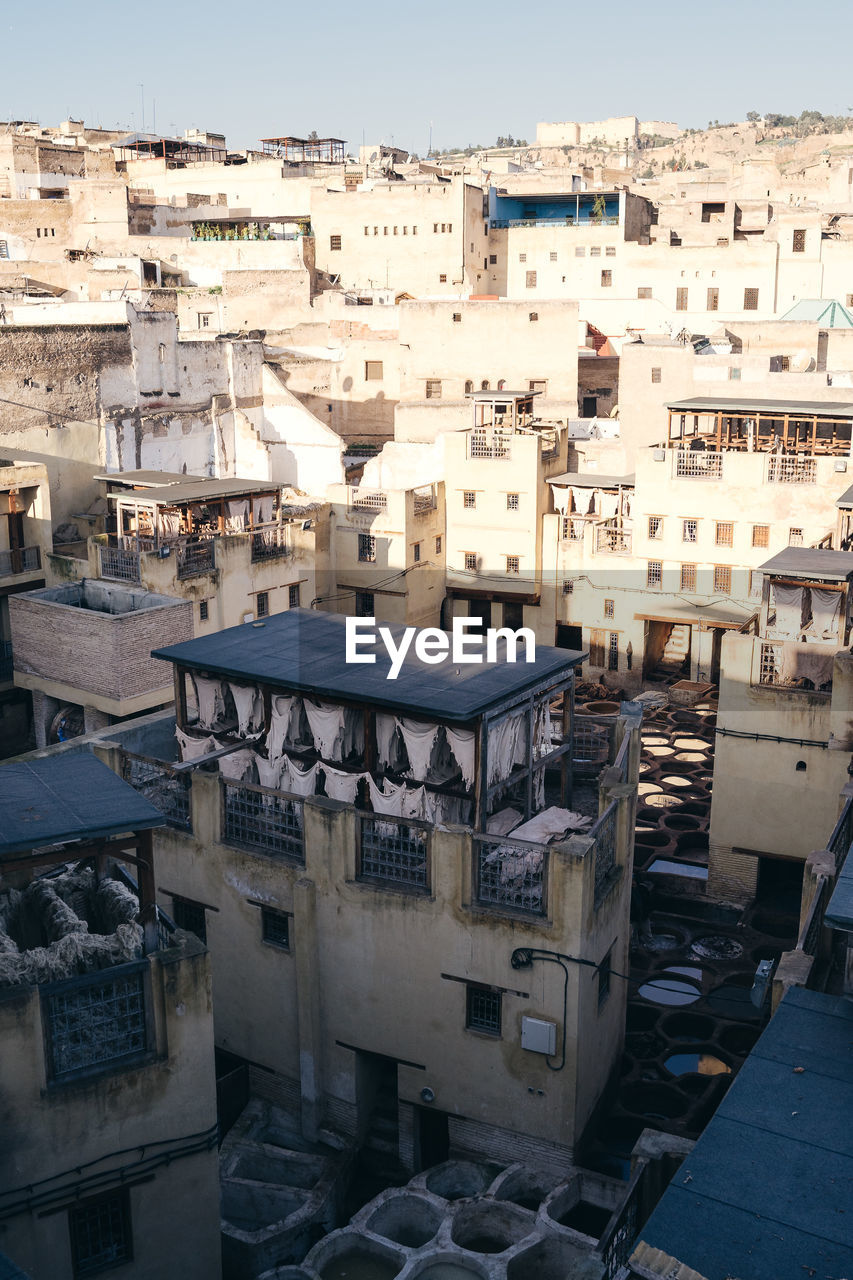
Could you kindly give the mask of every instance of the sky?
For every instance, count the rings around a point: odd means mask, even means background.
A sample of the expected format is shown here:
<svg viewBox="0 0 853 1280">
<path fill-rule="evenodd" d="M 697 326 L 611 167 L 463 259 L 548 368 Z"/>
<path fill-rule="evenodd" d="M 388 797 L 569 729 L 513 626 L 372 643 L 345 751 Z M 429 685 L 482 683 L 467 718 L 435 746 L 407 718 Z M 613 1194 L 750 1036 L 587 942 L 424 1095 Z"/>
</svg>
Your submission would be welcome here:
<svg viewBox="0 0 853 1280">
<path fill-rule="evenodd" d="M 57 0 L 26 7 L 3 4 L 6 52 L 0 100 L 0 119 L 35 119 L 48 126 L 70 117 L 108 128 L 142 128 L 172 135 L 192 126 L 224 133 L 234 149 L 255 145 L 259 137 L 309 133 L 346 138 L 350 149 L 382 140 L 424 154 L 431 138 L 436 148 L 492 143 L 499 134 L 534 140 L 537 121 L 592 120 L 621 115 L 677 121 L 684 128 L 743 119 L 748 110 L 796 115 L 805 108 L 841 115 L 853 107 L 848 63 L 853 17 L 851 0 L 827 0 L 807 18 L 800 0 L 716 0 L 709 5 L 659 0 L 542 0 L 529 6 L 505 0 L 430 0 L 419 3 L 293 3 L 157 0 L 134 4 L 92 0 L 81 6 Z"/>
</svg>

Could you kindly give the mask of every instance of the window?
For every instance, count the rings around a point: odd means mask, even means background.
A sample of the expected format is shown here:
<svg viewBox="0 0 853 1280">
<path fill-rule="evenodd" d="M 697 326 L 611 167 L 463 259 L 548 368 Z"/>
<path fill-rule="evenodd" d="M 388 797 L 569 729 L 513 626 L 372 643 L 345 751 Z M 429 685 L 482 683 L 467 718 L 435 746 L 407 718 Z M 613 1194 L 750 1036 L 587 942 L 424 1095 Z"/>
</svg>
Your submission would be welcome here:
<svg viewBox="0 0 853 1280">
<path fill-rule="evenodd" d="M 56 984 L 52 989 L 42 991 L 46 1066 L 51 1080 L 64 1080 L 83 1072 L 89 1073 L 111 1071 L 118 1065 L 138 1058 L 150 1049 L 149 1043 L 143 965 L 136 964 L 97 972 L 87 976 Z"/>
<path fill-rule="evenodd" d="M 709 311 L 718 311 L 719 293 L 719 289 L 715 287 L 707 288 L 707 294 L 706 309 Z"/>
<path fill-rule="evenodd" d="M 544 395 L 547 391 L 547 380 L 542 379 L 538 380 L 529 380 L 528 388 L 530 392 L 537 392 Z"/>
<path fill-rule="evenodd" d="M 212 313 L 197 313 L 198 328 L 201 329 L 210 327 L 210 321 L 212 317 Z"/>
<path fill-rule="evenodd" d="M 0 259 L 9 259 L 8 244 L 7 240 L 3 239 L 0 242 Z"/>
<path fill-rule="evenodd" d="M 648 537 L 653 540 L 661 539 L 663 535 L 663 517 L 657 516 L 650 516 L 648 519 Z"/>
<path fill-rule="evenodd" d="M 501 1035 L 501 1015 L 502 993 L 488 988 L 467 984 L 466 1005 L 466 1029 L 496 1036 Z"/>
<path fill-rule="evenodd" d="M 769 539 L 770 525 L 754 525 L 752 531 L 752 546 L 758 548 L 767 548 L 769 545 Z"/>
<path fill-rule="evenodd" d="M 615 601 L 611 598 L 606 598 L 604 601 L 604 607 L 603 612 L 605 618 L 610 619 L 614 618 Z"/>
<path fill-rule="evenodd" d="M 616 247 L 611 245 L 605 246 L 605 256 L 611 257 L 616 256 Z"/>
<path fill-rule="evenodd" d="M 290 950 L 290 915 L 284 912 L 264 907 L 261 912 L 262 941 L 285 950 Z"/>
<path fill-rule="evenodd" d="M 426 381 L 426 399 L 436 399 L 441 398 L 442 388 L 441 380 L 431 379 Z"/>
<path fill-rule="evenodd" d="M 733 546 L 733 522 L 726 521 L 724 522 L 717 521 L 715 531 L 715 545 L 729 547 Z"/>
<path fill-rule="evenodd" d="M 446 283 L 447 281 L 447 276 L 444 272 L 439 275 L 439 282 L 442 283 Z"/>
<path fill-rule="evenodd" d="M 743 310 L 758 310 L 759 290 L 755 288 L 746 288 L 744 291 L 744 299 Z"/>
<path fill-rule="evenodd" d="M 481 381 L 481 391 L 488 391 L 490 388 L 490 384 L 488 379 Z"/>
<path fill-rule="evenodd" d="M 591 246 L 589 252 L 591 257 L 600 257 L 601 251 L 600 246 Z"/>
<path fill-rule="evenodd" d="M 433 231 L 434 233 L 438 233 L 439 229 L 439 224 L 434 222 L 433 227 Z"/>
<path fill-rule="evenodd" d="M 804 546 L 804 536 L 802 528 L 791 527 L 789 530 L 788 546 Z"/>
<path fill-rule="evenodd" d="M 300 583 L 289 585 L 288 592 L 288 598 L 289 608 L 298 608 L 300 605 Z"/>
<path fill-rule="evenodd" d="M 660 587 L 662 583 L 662 562 L 656 561 L 651 561 L 647 563 L 647 587 L 651 588 Z"/>
<path fill-rule="evenodd" d="M 676 290 L 676 304 L 675 309 L 678 311 L 686 311 L 688 308 L 688 289 L 685 287 L 681 287 Z"/>
<path fill-rule="evenodd" d="M 584 258 L 586 254 L 586 250 L 584 246 L 575 246 L 575 258 Z"/>
<path fill-rule="evenodd" d="M 749 594 L 750 598 L 755 598 L 760 599 L 762 595 L 763 585 L 763 574 L 758 570 L 751 570 L 749 580 Z"/>
<path fill-rule="evenodd" d="M 462 317 L 461 313 L 452 313 L 452 323 L 461 323 Z"/>
<path fill-rule="evenodd" d="M 507 493 L 506 498 L 506 504 L 507 510 L 515 511 L 519 510 L 519 493 Z"/>
<path fill-rule="evenodd" d="M 549 254 L 549 260 L 552 262 L 556 262 L 558 259 L 558 253 L 552 250 Z"/>
<path fill-rule="evenodd" d="M 441 535 L 435 536 L 435 554 L 440 555 L 442 551 L 442 539 Z"/>
<path fill-rule="evenodd" d="M 686 543 L 696 543 L 698 539 L 698 519 L 692 518 L 683 520 L 683 528 L 682 541 Z"/>
<path fill-rule="evenodd" d="M 474 385 L 472 380 L 466 380 L 464 387 L 464 393 L 469 394 L 473 393 Z"/>
<path fill-rule="evenodd" d="M 497 261 L 497 255 L 489 255 L 489 265 L 496 265 Z"/>
<path fill-rule="evenodd" d="M 612 967 L 611 954 L 609 951 L 602 961 L 598 968 L 598 1006 L 599 1010 L 603 1007 L 607 1000 L 610 990 Z"/>
<path fill-rule="evenodd" d="M 199 620 L 203 622 L 208 620 L 209 616 L 209 601 L 201 601 L 199 604 Z"/>
<path fill-rule="evenodd" d="M 537 322 L 539 317 L 537 312 L 530 312 L 529 315 L 529 322 Z"/>
<path fill-rule="evenodd" d="M 608 658 L 608 670 L 613 671 L 618 671 L 618 633 L 612 632 L 609 637 Z"/>
<path fill-rule="evenodd" d="M 263 592 L 258 592 L 256 598 L 256 618 L 262 618 L 269 615 L 269 607 L 268 592 Z"/>
<path fill-rule="evenodd" d="M 370 562 L 375 561 L 376 555 L 376 540 L 375 536 L 367 534 L 358 534 L 358 558 L 360 562 Z"/>
<path fill-rule="evenodd" d="M 464 552 L 464 567 L 466 571 L 472 571 L 476 572 L 478 567 L 478 555 L 474 552 Z"/>
<path fill-rule="evenodd" d="M 527 271 L 525 276 L 527 288 L 535 288 L 537 284 L 537 273 L 534 269 L 533 271 Z"/>
<path fill-rule="evenodd" d="M 413 545 L 413 563 L 419 563 L 421 559 L 421 543 L 419 542 L 414 544 Z"/>
<path fill-rule="evenodd" d="M 589 657 L 589 666 L 603 668 L 605 664 L 605 643 L 604 639 L 605 633 L 603 630 L 595 629 L 590 630 Z"/>
<path fill-rule="evenodd" d="M 601 271 L 601 287 L 612 287 L 612 270 L 606 269 Z"/>
<path fill-rule="evenodd" d="M 651 382 L 654 384 L 659 384 L 662 380 L 662 371 L 661 367 L 651 367 Z"/>
<path fill-rule="evenodd" d="M 203 943 L 207 944 L 206 921 L 205 909 L 202 904 L 189 900 L 173 896 L 173 908 L 172 913 L 175 925 L 180 929 L 194 934 Z"/>
<path fill-rule="evenodd" d="M 637 296 L 638 300 L 652 300 L 652 287 L 638 287 L 637 292 Z"/>
<path fill-rule="evenodd" d="M 365 361 L 364 372 L 365 381 L 379 381 L 383 380 L 383 361 Z"/>
<path fill-rule="evenodd" d="M 714 570 L 713 589 L 715 593 L 726 594 L 730 594 L 731 590 L 731 568 L 728 566 L 714 566 Z"/>
<path fill-rule="evenodd" d="M 506 558 L 506 570 L 507 574 L 517 575 L 520 571 L 520 557 L 515 555 L 508 555 Z"/>
<path fill-rule="evenodd" d="M 73 1273 L 75 1280 L 117 1267 L 132 1260 L 132 1235 L 128 1189 L 123 1189 L 83 1200 L 70 1208 L 68 1213 Z"/>
<path fill-rule="evenodd" d="M 371 592 L 355 592 L 355 604 L 356 616 L 361 617 L 374 617 L 374 594 Z"/>
<path fill-rule="evenodd" d="M 792 251 L 795 253 L 801 253 L 805 252 L 806 242 L 806 229 L 794 229 L 792 239 Z"/>
<path fill-rule="evenodd" d="M 680 589 L 686 592 L 694 592 L 696 589 L 696 564 L 681 564 Z"/>
<path fill-rule="evenodd" d="M 476 491 L 463 491 L 463 509 L 474 509 L 476 506 Z"/>
<path fill-rule="evenodd" d="M 519 253 L 519 263 L 526 263 L 527 259 L 526 253 Z"/>
<path fill-rule="evenodd" d="M 729 380 L 741 380 L 741 367 L 729 367 Z"/>
<path fill-rule="evenodd" d="M 340 251 L 342 247 L 342 239 L 341 235 L 330 235 L 330 251 Z"/>
</svg>

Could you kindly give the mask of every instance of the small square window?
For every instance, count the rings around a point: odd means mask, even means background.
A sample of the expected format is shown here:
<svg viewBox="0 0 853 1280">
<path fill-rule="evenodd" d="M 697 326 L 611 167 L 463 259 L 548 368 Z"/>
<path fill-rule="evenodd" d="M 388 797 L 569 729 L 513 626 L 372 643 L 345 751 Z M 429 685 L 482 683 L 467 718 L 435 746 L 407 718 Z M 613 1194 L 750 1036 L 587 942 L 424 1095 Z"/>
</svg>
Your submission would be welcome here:
<svg viewBox="0 0 853 1280">
<path fill-rule="evenodd" d="M 601 253 L 600 246 L 591 246 L 589 252 L 591 257 L 600 257 Z"/>
<path fill-rule="evenodd" d="M 586 254 L 586 250 L 584 246 L 576 246 L 574 252 L 576 258 L 584 258 Z"/>
<path fill-rule="evenodd" d="M 606 598 L 604 601 L 604 618 L 611 619 L 614 617 L 615 603 L 614 599 L 610 598 Z"/>
<path fill-rule="evenodd" d="M 497 265 L 497 255 L 489 255 L 489 265 Z"/>
<path fill-rule="evenodd" d="M 300 607 L 300 583 L 290 585 L 288 589 L 289 602 L 289 608 L 296 608 Z"/>
<path fill-rule="evenodd" d="M 421 559 L 421 543 L 419 542 L 414 544 L 413 545 L 413 563 L 419 563 Z"/>
<path fill-rule="evenodd" d="M 543 394 L 543 395 L 547 393 L 547 380 L 541 379 L 536 379 L 532 380 L 529 380 L 528 389 L 531 392 L 537 392 Z"/>
<path fill-rule="evenodd" d="M 519 263 L 526 263 L 527 259 L 526 253 L 519 253 Z"/>
<path fill-rule="evenodd" d="M 537 312 L 530 312 L 529 315 L 529 322 L 537 322 L 539 317 Z"/>
<path fill-rule="evenodd" d="M 203 943 L 207 944 L 206 921 L 206 915 L 204 906 L 196 902 L 178 897 L 173 897 L 172 915 L 176 927 L 183 930 L 194 934 Z"/>
<path fill-rule="evenodd" d="M 741 381 L 741 367 L 729 367 L 729 380 Z"/>
<path fill-rule="evenodd" d="M 759 290 L 755 288 L 746 288 L 744 291 L 744 310 L 757 310 L 759 303 Z"/>
<path fill-rule="evenodd" d="M 598 967 L 598 1008 L 601 1009 L 606 1002 L 609 995 L 611 982 L 612 966 L 611 954 L 609 951 Z"/>
<path fill-rule="evenodd" d="M 371 617 L 375 616 L 374 592 L 355 592 L 355 604 L 356 616 L 361 617 Z"/>
<path fill-rule="evenodd" d="M 208 620 L 209 616 L 209 605 L 208 601 L 201 601 L 199 604 L 199 620 L 203 622 Z"/>
<path fill-rule="evenodd" d="M 442 283 L 446 283 L 447 281 L 447 274 L 443 273 L 439 275 L 439 282 Z"/>
<path fill-rule="evenodd" d="M 612 269 L 601 270 L 601 287 L 612 287 Z"/>
<path fill-rule="evenodd" d="M 661 367 L 651 367 L 651 382 L 654 384 L 659 384 L 662 380 L 662 371 Z"/>
<path fill-rule="evenodd" d="M 687 592 L 695 592 L 696 588 L 696 564 L 682 564 L 681 569 L 680 590 Z"/>
<path fill-rule="evenodd" d="M 648 519 L 648 535 L 649 539 L 656 540 L 661 539 L 663 535 L 663 517 L 657 516 L 650 516 Z"/>
<path fill-rule="evenodd" d="M 502 992 L 468 984 L 466 1003 L 466 1029 L 472 1030 L 500 1037 L 501 1032 Z"/>
<path fill-rule="evenodd" d="M 709 311 L 717 311 L 719 303 L 719 289 L 714 287 L 707 289 L 706 308 Z"/>
<path fill-rule="evenodd" d="M 637 292 L 637 296 L 638 300 L 652 300 L 652 291 L 651 287 L 638 287 Z"/>
<path fill-rule="evenodd" d="M 290 914 L 269 908 L 261 908 L 262 941 L 285 950 L 290 950 Z"/>
<path fill-rule="evenodd" d="M 769 539 L 770 525 L 754 525 L 752 532 L 752 546 L 758 548 L 767 548 L 769 545 Z"/>
<path fill-rule="evenodd" d="M 715 545 L 720 546 L 733 547 L 733 522 L 726 521 L 722 522 L 716 522 L 715 539 Z"/>
<path fill-rule="evenodd" d="M 609 245 L 605 247 L 605 255 L 611 257 L 616 256 L 616 246 Z"/>
<path fill-rule="evenodd" d="M 789 530 L 788 546 L 804 546 L 804 532 L 802 528 L 792 527 Z"/>
<path fill-rule="evenodd" d="M 507 510 L 511 510 L 515 511 L 519 510 L 519 493 L 507 493 L 506 498 L 506 504 Z"/>
<path fill-rule="evenodd" d="M 256 596 L 256 618 L 262 618 L 268 616 L 269 612 L 269 603 L 268 592 L 258 592 Z"/>
<path fill-rule="evenodd" d="M 464 566 L 466 571 L 477 571 L 478 565 L 478 557 L 476 552 L 464 552 Z"/>
<path fill-rule="evenodd" d="M 452 321 L 455 323 L 461 323 L 462 317 L 461 313 L 452 313 Z"/>
<path fill-rule="evenodd" d="M 442 551 L 442 539 L 441 535 L 435 536 L 435 554 L 440 555 Z"/>
<path fill-rule="evenodd" d="M 463 509 L 472 509 L 476 507 L 476 491 L 463 491 Z"/>
<path fill-rule="evenodd" d="M 714 566 L 714 574 L 713 589 L 715 593 L 723 594 L 727 595 L 731 593 L 731 568 L 728 566 Z"/>
<path fill-rule="evenodd" d="M 383 374 L 384 370 L 382 361 L 365 361 L 364 370 L 364 376 L 366 381 L 379 381 L 383 380 Z"/>
<path fill-rule="evenodd" d="M 342 239 L 341 235 L 330 235 L 330 251 L 340 251 L 342 248 Z"/>
<path fill-rule="evenodd" d="M 647 563 L 647 586 L 651 588 L 660 587 L 662 582 L 662 562 L 656 561 L 651 561 Z"/>
<path fill-rule="evenodd" d="M 434 379 L 426 380 L 426 390 L 425 394 L 427 399 L 436 399 L 441 398 L 442 390 L 442 385 L 441 380 Z"/>
<path fill-rule="evenodd" d="M 683 520 L 683 528 L 682 541 L 686 543 L 696 543 L 698 540 L 698 519 L 692 518 Z"/>
<path fill-rule="evenodd" d="M 506 570 L 507 574 L 517 575 L 520 571 L 520 557 L 513 555 L 511 557 L 509 554 L 506 558 Z"/>
<path fill-rule="evenodd" d="M 73 1273 L 76 1280 L 114 1268 L 133 1259 L 129 1191 L 125 1189 L 82 1200 L 68 1210 Z"/>
<path fill-rule="evenodd" d="M 359 533 L 358 538 L 358 558 L 360 562 L 371 562 L 375 561 L 376 555 L 376 538 L 372 535 Z"/>
<path fill-rule="evenodd" d="M 535 288 L 537 284 L 537 272 L 535 270 L 526 272 L 526 288 Z"/>
<path fill-rule="evenodd" d="M 549 255 L 549 260 L 552 262 L 556 262 L 558 259 L 558 255 L 556 251 L 551 251 Z"/>
</svg>

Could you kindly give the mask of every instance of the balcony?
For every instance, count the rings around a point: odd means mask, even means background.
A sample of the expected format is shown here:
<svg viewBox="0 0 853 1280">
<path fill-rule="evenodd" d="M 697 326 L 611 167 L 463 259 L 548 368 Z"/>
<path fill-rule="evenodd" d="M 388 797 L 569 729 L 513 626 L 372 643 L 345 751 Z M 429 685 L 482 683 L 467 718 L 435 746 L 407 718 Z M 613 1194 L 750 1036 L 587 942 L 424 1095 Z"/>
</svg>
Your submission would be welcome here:
<svg viewBox="0 0 853 1280">
<path fill-rule="evenodd" d="M 349 508 L 353 510 L 386 511 L 388 503 L 387 493 L 380 491 L 362 491 L 356 487 L 351 487 L 349 497 Z"/>
<path fill-rule="evenodd" d="M 274 526 L 269 528 L 260 529 L 252 533 L 251 550 L 251 563 L 257 563 L 282 558 L 292 553 L 290 526 Z"/>
<path fill-rule="evenodd" d="M 437 498 L 434 484 L 427 486 L 423 486 L 413 490 L 414 515 L 419 516 L 424 515 L 437 508 Z"/>
<path fill-rule="evenodd" d="M 138 549 L 129 549 L 125 547 L 107 546 L 100 545 L 98 551 L 100 577 L 107 580 L 132 584 L 139 584 L 141 580 L 140 553 Z"/>
<path fill-rule="evenodd" d="M 40 547 L 34 546 L 0 551 L 0 578 L 25 573 L 41 570 L 41 562 Z"/>
<path fill-rule="evenodd" d="M 619 216 L 602 216 L 597 218 L 582 218 L 576 221 L 574 217 L 567 217 L 562 221 L 555 218 L 545 219 L 534 218 L 490 219 L 489 223 L 490 229 L 506 229 L 519 227 L 528 228 L 544 228 L 552 230 L 559 228 L 576 227 L 586 230 L 595 229 L 602 226 L 619 226 Z"/>
<path fill-rule="evenodd" d="M 179 580 L 195 576 L 215 572 L 215 544 L 212 538 L 196 542 L 179 543 L 176 547 L 177 576 Z"/>
<path fill-rule="evenodd" d="M 676 451 L 675 472 L 675 478 L 722 479 L 723 457 L 721 453 L 687 450 Z"/>
<path fill-rule="evenodd" d="M 768 460 L 767 483 L 778 483 L 782 484 L 801 483 L 815 484 L 817 479 L 817 459 L 810 457 L 802 457 L 780 454 L 771 454 Z"/>
<path fill-rule="evenodd" d="M 837 641 L 830 644 L 792 641 L 772 641 L 756 638 L 753 659 L 753 686 L 771 687 L 792 692 L 831 694 L 834 658 L 839 646 Z"/>
<path fill-rule="evenodd" d="M 632 531 L 605 525 L 599 525 L 596 530 L 596 544 L 595 548 L 597 553 L 627 555 L 632 554 Z"/>
</svg>

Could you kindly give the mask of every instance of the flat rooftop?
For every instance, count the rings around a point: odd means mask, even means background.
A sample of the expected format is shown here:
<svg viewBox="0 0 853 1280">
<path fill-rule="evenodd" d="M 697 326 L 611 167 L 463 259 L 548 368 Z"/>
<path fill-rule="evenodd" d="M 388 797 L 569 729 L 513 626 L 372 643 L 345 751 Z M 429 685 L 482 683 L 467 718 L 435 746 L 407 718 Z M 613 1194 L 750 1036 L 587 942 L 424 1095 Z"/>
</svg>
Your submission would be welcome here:
<svg viewBox="0 0 853 1280">
<path fill-rule="evenodd" d="M 709 1280 L 801 1280 L 808 1276 L 838 1278 L 853 1275 L 853 1128 L 848 1121 L 853 1111 L 853 1002 L 798 987 L 788 991 L 691 1154 L 686 1158 L 639 1236 L 645 1243 L 678 1259 Z"/>
<path fill-rule="evenodd" d="M 765 399 L 746 399 L 726 397 L 694 397 L 689 399 L 666 403 L 669 410 L 688 413 L 722 412 L 728 416 L 750 416 L 754 414 L 763 414 L 771 416 L 788 415 L 802 417 L 853 418 L 853 403 L 828 401 L 824 402 Z"/>
<path fill-rule="evenodd" d="M 619 476 L 599 474 L 592 472 L 579 473 L 575 472 L 568 472 L 548 478 L 548 483 L 583 488 L 603 488 L 634 487 L 635 483 L 635 474 Z"/>
<path fill-rule="evenodd" d="M 417 659 L 412 642 L 396 680 L 387 678 L 392 663 L 382 642 L 361 650 L 363 654 L 375 653 L 375 664 L 352 665 L 345 662 L 345 616 L 296 608 L 264 619 L 262 624 L 248 623 L 153 651 L 152 656 L 190 668 L 249 683 L 259 683 L 301 691 L 327 700 L 366 703 L 379 708 L 405 709 L 436 720 L 467 723 L 494 708 L 519 699 L 536 688 L 564 681 L 585 656 L 584 652 L 537 645 L 534 663 L 527 664 L 522 649 L 517 662 L 498 661 L 457 665 L 449 659 L 431 666 Z M 397 646 L 405 628 L 399 625 L 379 623 L 389 629 Z"/>
<path fill-rule="evenodd" d="M 197 478 L 182 476 L 177 481 L 164 481 L 160 479 L 152 483 L 136 480 L 131 481 L 130 495 L 135 494 L 139 501 L 154 505 L 173 506 L 205 502 L 248 494 L 267 493 L 277 493 L 282 488 L 282 484 L 239 478 Z M 124 475 L 101 475 L 93 478 L 118 483 L 124 482 Z M 113 492 L 110 497 L 125 497 L 129 494 Z"/>
<path fill-rule="evenodd" d="M 758 567 L 758 572 L 766 574 L 843 581 L 853 574 L 853 552 L 825 550 L 802 547 L 788 547 Z"/>
<path fill-rule="evenodd" d="M 104 764 L 86 750 L 26 761 L 13 762 L 0 766 L 0 811 L 4 815 L 0 832 L 0 857 L 28 851 L 39 846 L 101 838 L 164 825 L 163 815 Z"/>
</svg>

